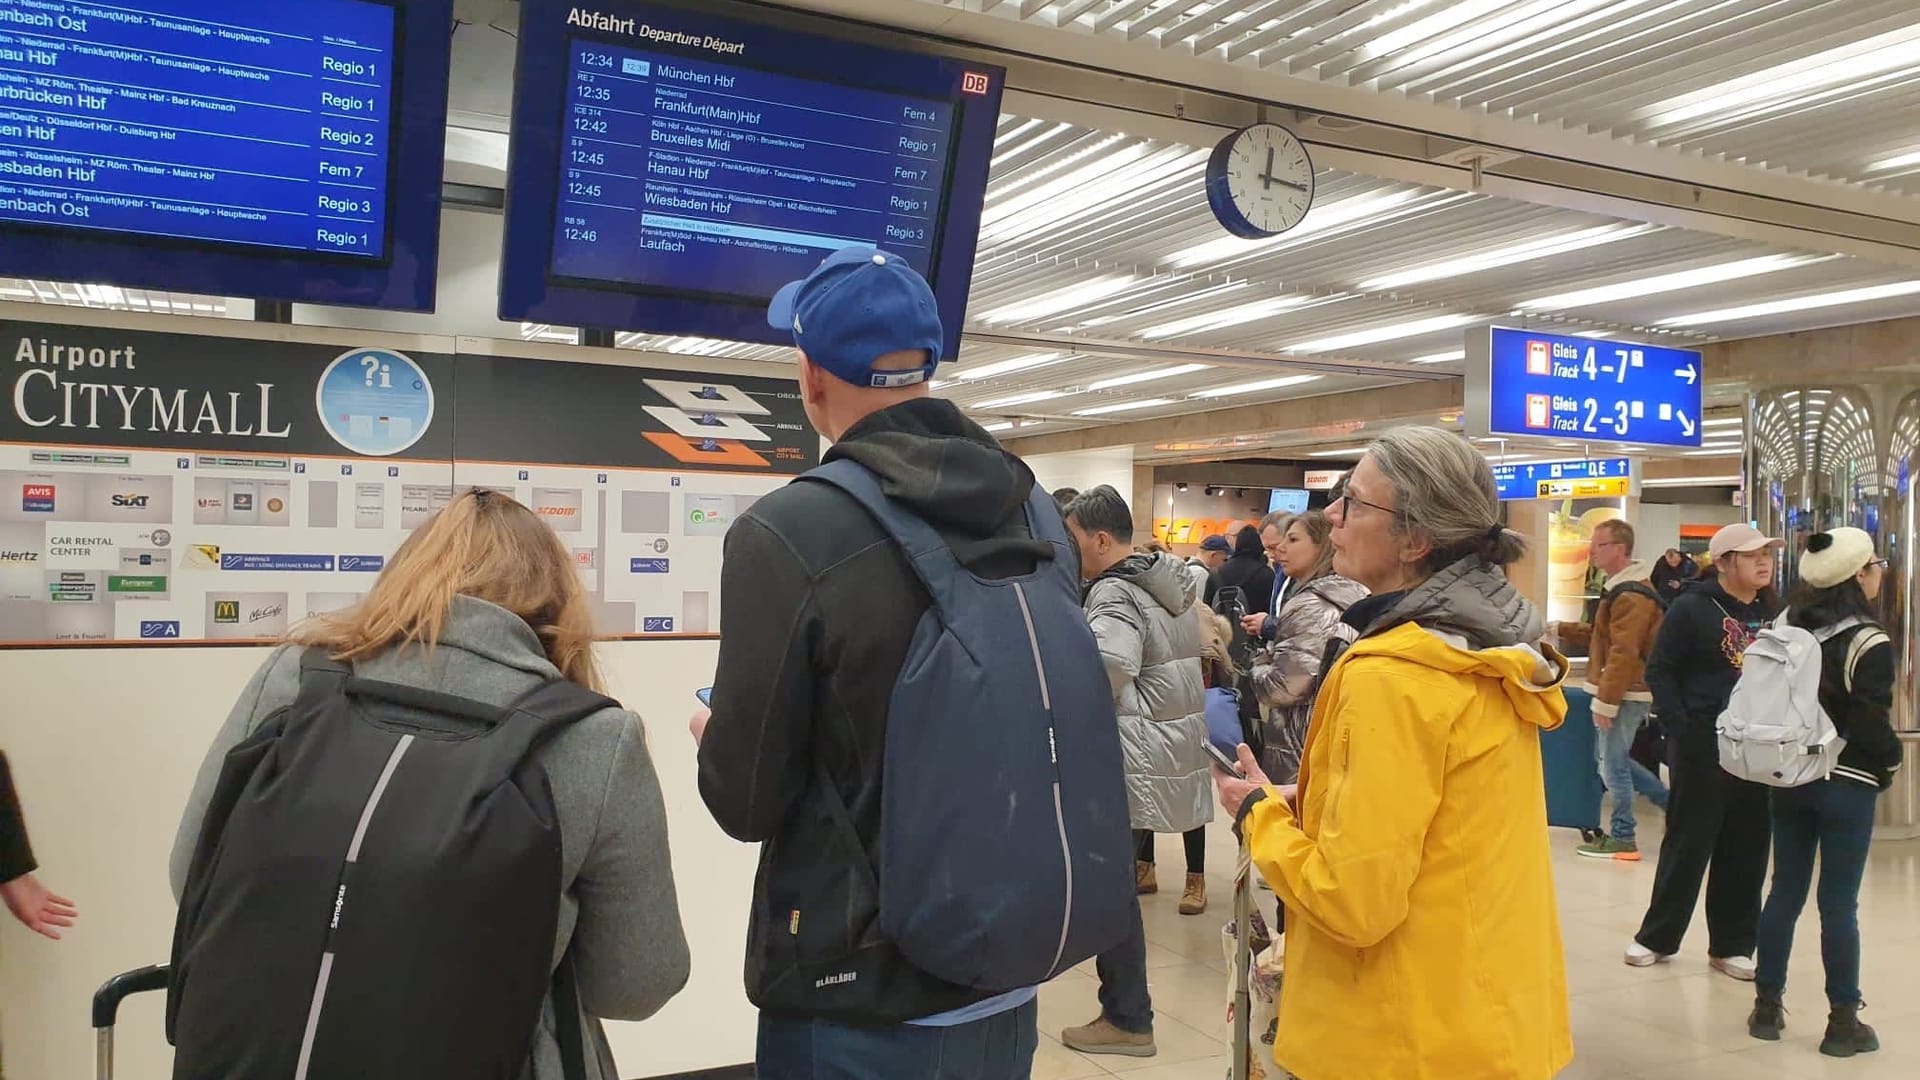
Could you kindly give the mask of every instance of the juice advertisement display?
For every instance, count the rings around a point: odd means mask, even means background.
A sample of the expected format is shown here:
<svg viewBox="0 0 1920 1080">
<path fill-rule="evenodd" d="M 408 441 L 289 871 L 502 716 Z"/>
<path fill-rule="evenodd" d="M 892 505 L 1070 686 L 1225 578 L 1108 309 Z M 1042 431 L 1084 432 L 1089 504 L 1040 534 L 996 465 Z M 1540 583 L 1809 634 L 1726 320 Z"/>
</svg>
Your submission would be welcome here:
<svg viewBox="0 0 1920 1080">
<path fill-rule="evenodd" d="M 1589 603 L 1599 599 L 1604 582 L 1591 564 L 1591 546 L 1595 527 L 1604 522 L 1625 516 L 1619 499 L 1568 500 L 1560 502 L 1550 515 L 1548 552 L 1549 568 L 1549 607 L 1546 618 L 1555 622 L 1581 622 L 1589 620 Z"/>
</svg>

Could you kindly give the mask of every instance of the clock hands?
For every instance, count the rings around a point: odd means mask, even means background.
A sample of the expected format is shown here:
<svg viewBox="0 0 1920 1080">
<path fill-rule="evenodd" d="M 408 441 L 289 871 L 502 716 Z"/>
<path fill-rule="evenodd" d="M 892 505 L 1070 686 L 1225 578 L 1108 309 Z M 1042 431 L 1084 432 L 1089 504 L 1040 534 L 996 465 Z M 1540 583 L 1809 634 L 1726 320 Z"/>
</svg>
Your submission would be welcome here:
<svg viewBox="0 0 1920 1080">
<path fill-rule="evenodd" d="M 1277 179 L 1273 174 L 1275 159 L 1276 149 L 1270 146 L 1268 152 L 1265 171 L 1259 177 L 1263 183 L 1263 189 L 1270 189 L 1272 185 Z"/>
</svg>

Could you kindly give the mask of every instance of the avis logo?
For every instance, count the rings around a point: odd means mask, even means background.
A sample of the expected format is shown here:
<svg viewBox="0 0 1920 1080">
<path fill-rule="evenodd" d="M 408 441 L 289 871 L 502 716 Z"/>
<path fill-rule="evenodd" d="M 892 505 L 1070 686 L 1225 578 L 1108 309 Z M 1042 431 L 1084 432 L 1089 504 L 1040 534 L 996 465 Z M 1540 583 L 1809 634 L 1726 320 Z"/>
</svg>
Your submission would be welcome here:
<svg viewBox="0 0 1920 1080">
<path fill-rule="evenodd" d="M 55 510 L 56 494 L 56 486 L 49 484 L 27 484 L 22 487 L 22 504 L 23 512 L 42 513 L 50 513 Z"/>
<path fill-rule="evenodd" d="M 111 505 L 117 508 L 146 509 L 150 505 L 151 495 L 132 495 L 116 494 L 111 497 Z"/>
</svg>

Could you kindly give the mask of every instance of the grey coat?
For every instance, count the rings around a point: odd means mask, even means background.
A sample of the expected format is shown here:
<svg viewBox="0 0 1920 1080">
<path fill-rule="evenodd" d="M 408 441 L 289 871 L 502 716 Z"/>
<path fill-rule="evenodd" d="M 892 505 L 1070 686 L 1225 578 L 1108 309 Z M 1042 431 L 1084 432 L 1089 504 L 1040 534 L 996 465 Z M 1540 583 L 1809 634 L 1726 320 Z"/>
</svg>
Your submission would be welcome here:
<svg viewBox="0 0 1920 1080">
<path fill-rule="evenodd" d="M 1093 582 L 1086 600 L 1087 613 L 1109 677 L 1122 740 L 1132 828 L 1162 833 L 1185 832 L 1212 821 L 1214 800 L 1205 745 L 1207 735 L 1200 661 L 1200 623 L 1195 610 L 1201 587 L 1180 561 L 1167 554 L 1134 555 Z"/>
<path fill-rule="evenodd" d="M 589 1080 L 619 1080 L 599 1019 L 642 1020 L 654 1014 L 685 985 L 691 968 L 673 881 L 663 800 L 639 718 L 626 710 L 607 709 L 573 725 L 549 741 L 534 757 L 549 775 L 561 833 L 563 886 L 553 964 L 572 949 L 589 1048 L 586 1061 Z M 456 597 L 437 651 L 395 650 L 355 665 L 365 678 L 440 691 L 502 706 L 557 674 L 529 626 L 508 611 L 474 598 Z M 174 845 L 169 875 L 178 898 L 224 757 L 273 712 L 293 702 L 298 689 L 300 648 L 278 647 L 243 690 L 200 769 Z M 560 1080 L 562 1073 L 550 995 L 524 1076 L 536 1080 Z"/>
<path fill-rule="evenodd" d="M 1342 621 L 1347 610 L 1369 594 L 1366 588 L 1351 580 L 1331 573 L 1301 586 L 1290 586 L 1278 614 L 1275 640 L 1256 655 L 1251 675 L 1253 688 L 1264 710 L 1262 768 L 1276 784 L 1292 784 L 1297 778 L 1307 729 L 1320 682 L 1324 660 L 1331 641 L 1352 642 L 1358 633 Z"/>
</svg>

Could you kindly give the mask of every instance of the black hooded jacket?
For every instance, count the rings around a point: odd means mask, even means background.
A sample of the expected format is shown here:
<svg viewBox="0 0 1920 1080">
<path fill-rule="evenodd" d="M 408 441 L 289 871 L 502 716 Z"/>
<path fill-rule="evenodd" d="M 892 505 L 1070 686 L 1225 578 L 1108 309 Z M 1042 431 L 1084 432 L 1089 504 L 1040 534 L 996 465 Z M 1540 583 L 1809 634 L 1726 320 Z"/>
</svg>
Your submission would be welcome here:
<svg viewBox="0 0 1920 1080">
<path fill-rule="evenodd" d="M 1275 580 L 1274 571 L 1268 562 L 1259 531 L 1251 526 L 1242 528 L 1235 537 L 1235 551 L 1217 573 L 1219 588 L 1237 587 L 1242 590 L 1248 613 L 1265 612 L 1271 603 Z"/>
<path fill-rule="evenodd" d="M 15 790 L 6 756 L 0 751 L 0 884 L 4 884 L 35 870 L 36 864 L 28 838 L 23 815 Z"/>
<path fill-rule="evenodd" d="M 914 968 L 876 934 L 873 870 L 880 828 L 882 767 L 890 697 L 929 597 L 900 548 L 852 497 L 824 483 L 797 482 L 756 503 L 726 534 L 721 594 L 723 631 L 710 721 L 699 751 L 699 789 L 716 820 L 733 838 L 763 844 L 750 918 L 746 979 L 749 998 L 763 1011 L 855 1023 L 897 1023 L 945 1012 L 991 996 L 943 982 Z M 1053 551 L 1031 537 L 1024 509 L 1035 483 L 1030 469 L 946 401 L 920 398 L 877 413 L 855 425 L 825 457 L 853 459 L 877 475 L 887 495 L 910 506 L 943 535 L 961 563 L 992 580 L 1031 573 Z"/>
<path fill-rule="evenodd" d="M 1648 659 L 1645 677 L 1664 727 L 1690 757 L 1702 760 L 1717 759 L 1716 726 L 1742 670 L 1745 651 L 1780 610 L 1770 591 L 1764 592 L 1751 603 L 1743 603 L 1730 596 L 1717 579 L 1693 583 L 1669 605 Z"/>
</svg>

